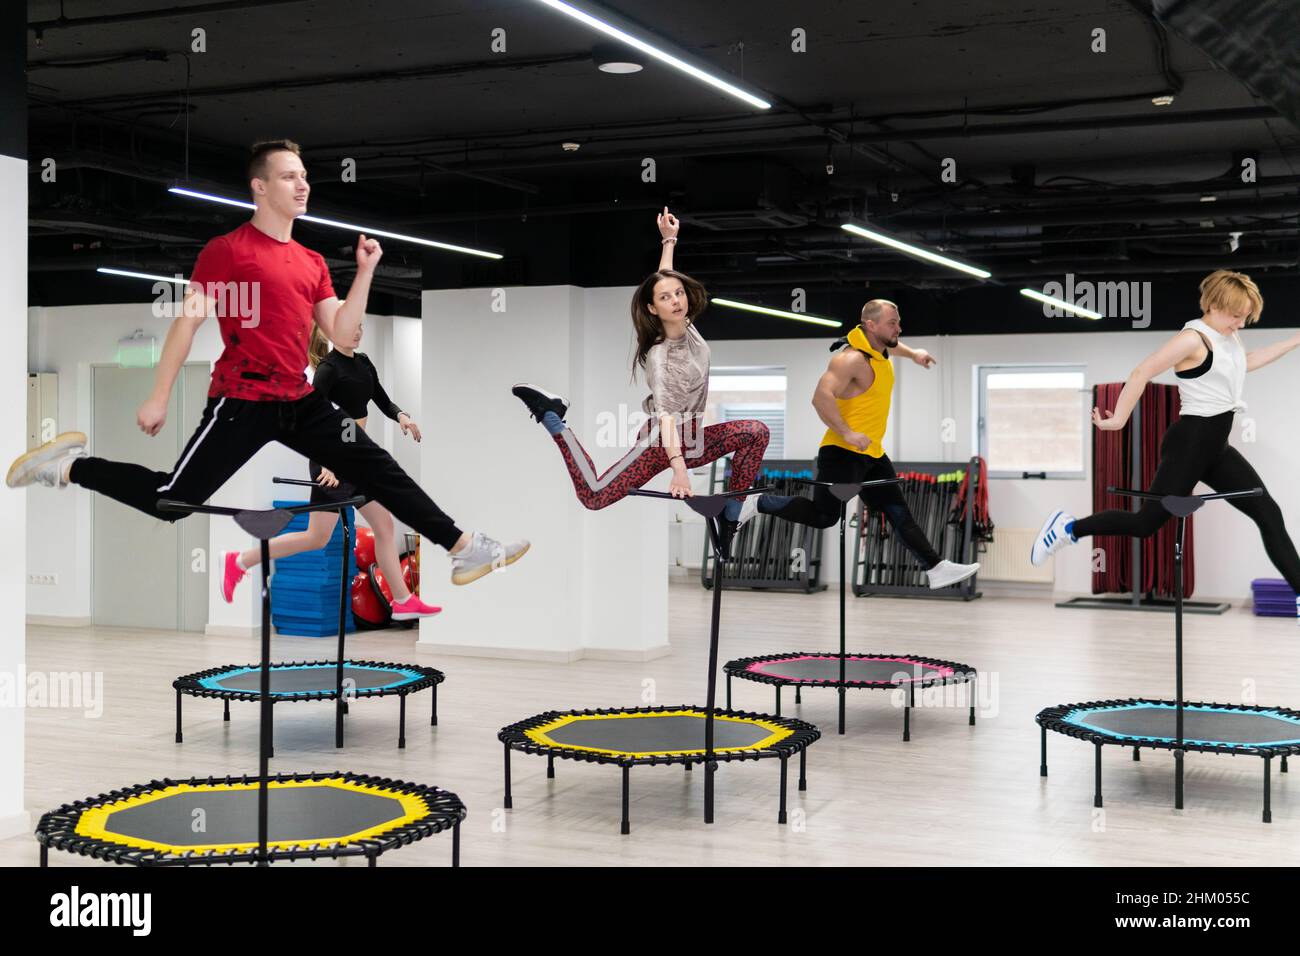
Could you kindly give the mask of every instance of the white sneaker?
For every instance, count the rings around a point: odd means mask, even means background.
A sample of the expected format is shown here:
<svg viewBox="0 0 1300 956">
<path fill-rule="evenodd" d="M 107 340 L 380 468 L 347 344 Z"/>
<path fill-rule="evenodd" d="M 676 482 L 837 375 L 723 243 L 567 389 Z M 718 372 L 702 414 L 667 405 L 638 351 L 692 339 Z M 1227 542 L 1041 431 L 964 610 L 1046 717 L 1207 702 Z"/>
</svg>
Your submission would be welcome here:
<svg viewBox="0 0 1300 956">
<path fill-rule="evenodd" d="M 947 587 L 959 583 L 971 577 L 977 573 L 980 567 L 979 563 L 961 564 L 946 560 L 942 560 L 941 562 L 926 572 L 929 579 L 929 588 L 936 589 Z"/>
<path fill-rule="evenodd" d="M 494 571 L 513 563 L 529 550 L 531 544 L 527 541 L 513 542 L 505 545 L 479 532 L 474 532 L 469 543 L 461 552 L 450 555 L 452 562 L 452 584 L 465 586 Z"/>
<path fill-rule="evenodd" d="M 63 477 L 64 466 L 69 458 L 86 456 L 85 445 L 88 437 L 79 431 L 63 432 L 53 439 L 15 459 L 7 472 L 6 483 L 8 487 L 17 488 L 37 483 L 52 488 L 66 487 L 67 482 Z"/>
<path fill-rule="evenodd" d="M 1049 517 L 1042 527 L 1031 549 L 1031 565 L 1041 566 L 1050 556 L 1075 540 L 1066 530 L 1066 526 L 1075 521 L 1075 517 L 1063 511 L 1057 511 Z"/>
<path fill-rule="evenodd" d="M 759 494 L 752 494 L 747 496 L 742 503 L 740 512 L 736 524 L 737 530 L 757 514 Z"/>
</svg>

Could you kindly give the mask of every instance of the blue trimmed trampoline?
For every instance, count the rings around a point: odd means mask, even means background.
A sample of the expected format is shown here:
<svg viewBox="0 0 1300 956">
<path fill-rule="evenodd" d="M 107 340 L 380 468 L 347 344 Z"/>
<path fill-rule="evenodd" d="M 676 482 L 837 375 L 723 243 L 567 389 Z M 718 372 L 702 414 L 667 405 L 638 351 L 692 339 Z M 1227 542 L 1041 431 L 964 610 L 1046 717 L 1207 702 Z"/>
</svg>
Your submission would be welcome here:
<svg viewBox="0 0 1300 956">
<path fill-rule="evenodd" d="M 1042 710 L 1035 718 L 1041 729 L 1041 776 L 1047 776 L 1046 743 L 1048 730 L 1095 744 L 1095 807 L 1101 807 L 1101 752 L 1106 744 L 1133 747 L 1133 760 L 1140 760 L 1141 747 L 1175 752 L 1201 752 L 1262 757 L 1264 765 L 1263 822 L 1271 822 L 1271 760 L 1280 758 L 1280 772 L 1288 772 L 1287 758 L 1300 752 L 1300 712 L 1279 708 L 1192 702 L 1184 703 L 1182 740 L 1179 744 L 1176 724 L 1178 708 L 1174 701 L 1139 699 L 1124 699 L 1060 705 Z"/>
<path fill-rule="evenodd" d="M 398 695 L 400 704 L 398 748 L 405 748 L 406 697 L 429 688 L 432 692 L 431 726 L 437 726 L 437 686 L 446 679 L 444 673 L 431 668 L 386 662 L 345 660 L 341 667 L 337 661 L 279 662 L 270 664 L 270 698 L 273 703 L 337 700 L 341 686 L 345 714 L 347 700 Z M 230 701 L 256 702 L 260 700 L 261 665 L 226 665 L 182 676 L 172 683 L 176 693 L 176 742 L 182 742 L 182 695 L 221 699 L 224 703 L 223 720 L 230 721 Z"/>
</svg>

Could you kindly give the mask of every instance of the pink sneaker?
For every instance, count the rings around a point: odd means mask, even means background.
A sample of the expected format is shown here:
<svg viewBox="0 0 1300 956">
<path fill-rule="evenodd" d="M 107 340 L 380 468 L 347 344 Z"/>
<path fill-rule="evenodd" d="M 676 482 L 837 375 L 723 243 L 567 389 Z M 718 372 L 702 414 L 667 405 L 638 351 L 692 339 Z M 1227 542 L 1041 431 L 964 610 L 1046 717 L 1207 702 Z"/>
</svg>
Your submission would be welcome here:
<svg viewBox="0 0 1300 956">
<path fill-rule="evenodd" d="M 232 603 L 235 589 L 245 576 L 247 572 L 238 566 L 237 560 L 239 552 L 235 551 L 225 552 L 222 588 L 223 597 L 226 603 Z"/>
<path fill-rule="evenodd" d="M 391 606 L 393 620 L 398 621 L 412 620 L 425 616 L 430 616 L 440 613 L 443 608 L 424 604 L 417 595 L 412 594 L 405 602 L 394 602 Z"/>
</svg>

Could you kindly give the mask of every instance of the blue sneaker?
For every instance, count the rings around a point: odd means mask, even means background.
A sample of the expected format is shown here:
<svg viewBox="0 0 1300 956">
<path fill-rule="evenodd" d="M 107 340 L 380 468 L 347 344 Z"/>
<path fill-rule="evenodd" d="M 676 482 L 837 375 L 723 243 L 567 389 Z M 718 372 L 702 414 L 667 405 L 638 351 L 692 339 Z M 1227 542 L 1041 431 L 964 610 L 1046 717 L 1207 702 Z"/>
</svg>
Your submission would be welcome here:
<svg viewBox="0 0 1300 956">
<path fill-rule="evenodd" d="M 1031 562 L 1035 567 L 1044 564 L 1048 557 L 1067 545 L 1074 543 L 1076 539 L 1066 530 L 1066 526 L 1075 521 L 1075 517 L 1063 511 L 1057 511 L 1047 519 L 1033 545 L 1031 552 Z"/>
</svg>

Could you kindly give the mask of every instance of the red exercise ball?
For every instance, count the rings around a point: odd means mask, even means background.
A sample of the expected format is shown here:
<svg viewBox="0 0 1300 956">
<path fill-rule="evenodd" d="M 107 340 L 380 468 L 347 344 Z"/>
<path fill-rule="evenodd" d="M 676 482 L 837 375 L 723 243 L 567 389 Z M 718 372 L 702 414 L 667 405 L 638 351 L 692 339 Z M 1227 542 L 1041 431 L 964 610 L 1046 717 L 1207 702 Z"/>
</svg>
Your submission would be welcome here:
<svg viewBox="0 0 1300 956">
<path fill-rule="evenodd" d="M 373 533 L 371 529 L 364 527 L 356 527 L 355 533 L 356 538 L 354 548 L 354 553 L 357 567 L 362 570 L 367 569 L 376 563 L 375 548 Z"/>
<path fill-rule="evenodd" d="M 353 616 L 359 621 L 372 626 L 379 626 L 388 623 L 391 615 L 391 605 L 382 601 L 371 584 L 368 573 L 363 571 L 357 573 L 352 580 L 350 591 Z"/>
</svg>

